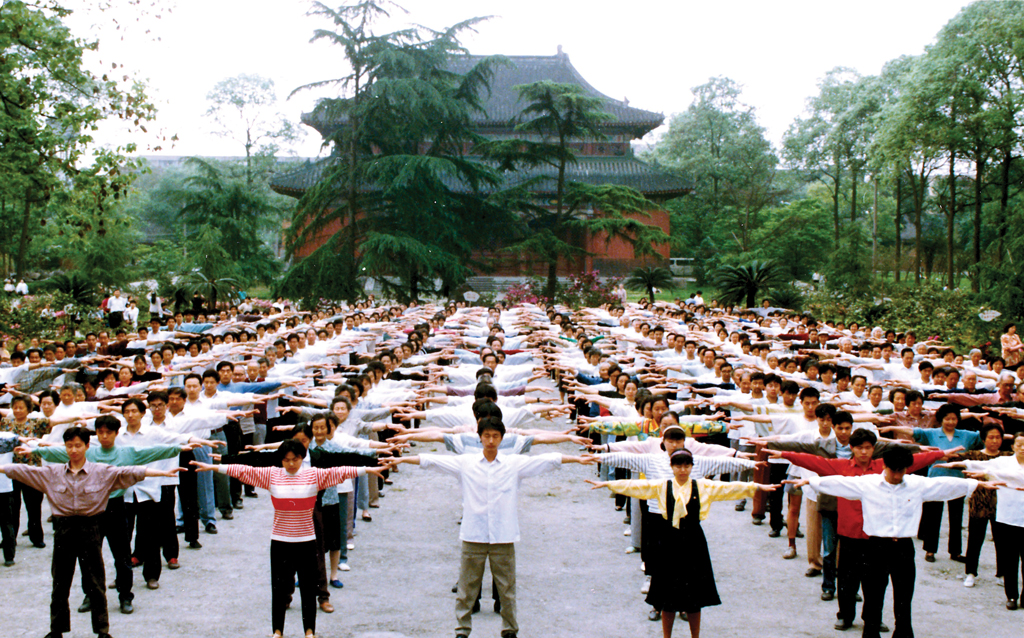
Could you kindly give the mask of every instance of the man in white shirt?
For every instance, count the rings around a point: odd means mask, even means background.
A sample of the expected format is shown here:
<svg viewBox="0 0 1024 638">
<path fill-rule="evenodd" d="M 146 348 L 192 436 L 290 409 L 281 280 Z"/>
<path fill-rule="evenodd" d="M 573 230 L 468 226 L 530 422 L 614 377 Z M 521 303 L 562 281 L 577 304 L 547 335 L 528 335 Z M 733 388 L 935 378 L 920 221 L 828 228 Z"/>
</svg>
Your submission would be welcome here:
<svg viewBox="0 0 1024 638">
<path fill-rule="evenodd" d="M 863 581 L 864 599 L 863 617 L 865 624 L 862 638 L 878 638 L 885 593 L 891 577 L 893 585 L 893 602 L 895 621 L 893 636 L 912 636 L 911 611 L 916 574 L 914 537 L 917 533 L 924 501 L 943 501 L 970 496 L 978 486 L 993 489 L 993 485 L 972 480 L 947 477 L 928 478 L 905 474 L 913 461 L 912 452 L 902 448 L 893 448 L 883 454 L 884 474 L 852 477 L 813 477 L 809 479 L 810 486 L 821 493 L 861 501 L 864 520 L 863 531 L 870 537 L 866 557 L 866 570 Z"/>
<path fill-rule="evenodd" d="M 116 328 L 120 326 L 124 318 L 124 313 L 127 307 L 127 299 L 121 296 L 121 290 L 117 289 L 107 302 L 108 320 L 108 324 L 110 328 Z"/>
<path fill-rule="evenodd" d="M 456 611 L 456 637 L 468 638 L 472 624 L 471 611 L 479 593 L 485 564 L 489 561 L 492 574 L 498 589 L 503 627 L 501 633 L 502 638 L 516 638 L 518 632 L 515 595 L 516 585 L 514 544 L 520 540 L 517 511 L 518 489 L 522 479 L 556 469 L 563 463 L 593 464 L 597 459 L 593 456 L 568 456 L 555 453 L 533 456 L 499 454 L 498 450 L 505 433 L 504 425 L 499 417 L 485 417 L 478 423 L 478 432 L 483 448 L 482 452 L 454 456 L 428 455 L 395 458 L 384 461 L 391 467 L 404 463 L 418 464 L 424 469 L 433 469 L 459 477 L 463 496 L 463 512 L 460 536 L 462 547 Z"/>
</svg>

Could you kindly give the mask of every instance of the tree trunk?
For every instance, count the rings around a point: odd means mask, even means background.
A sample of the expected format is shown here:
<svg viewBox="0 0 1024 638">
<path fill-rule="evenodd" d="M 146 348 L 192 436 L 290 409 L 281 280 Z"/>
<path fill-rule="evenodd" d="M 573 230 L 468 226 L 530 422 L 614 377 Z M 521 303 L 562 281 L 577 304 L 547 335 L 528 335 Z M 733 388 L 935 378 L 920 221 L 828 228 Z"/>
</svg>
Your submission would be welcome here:
<svg viewBox="0 0 1024 638">
<path fill-rule="evenodd" d="M 835 238 L 836 245 L 838 246 L 840 239 L 840 217 L 839 206 L 840 184 L 840 179 L 841 179 L 839 166 L 837 162 L 836 167 L 836 173 L 834 183 L 834 190 L 832 194 L 833 202 L 833 211 Z"/>
<path fill-rule="evenodd" d="M 1009 197 L 1010 171 L 1012 160 L 1012 149 L 1008 147 L 1005 151 L 1002 163 L 1002 179 L 1000 195 L 999 218 L 997 225 L 997 232 L 998 238 L 996 256 L 996 263 L 1001 264 L 1003 259 L 1004 245 L 1006 234 L 1007 210 Z"/>
<path fill-rule="evenodd" d="M 544 291 L 544 296 L 551 300 L 555 299 L 554 298 L 557 287 L 557 269 L 558 265 L 556 256 L 555 261 L 548 261 L 548 270 L 546 283 Z"/>
<path fill-rule="evenodd" d="M 903 195 L 902 190 L 902 176 L 898 173 L 896 183 L 897 190 L 896 195 L 896 211 L 894 216 L 895 222 L 896 237 L 895 242 L 895 282 L 900 282 L 901 276 L 902 247 L 901 234 L 902 230 L 901 226 L 902 206 Z"/>
<path fill-rule="evenodd" d="M 915 226 L 915 284 L 919 285 L 921 280 L 922 254 L 922 224 L 923 200 L 925 193 L 925 186 L 923 182 L 923 173 L 920 185 L 913 182 L 913 179 L 911 185 L 914 204 Z"/>
<path fill-rule="evenodd" d="M 746 300 L 747 308 L 756 308 L 756 296 L 758 292 L 756 288 L 752 288 L 747 291 Z"/>
<path fill-rule="evenodd" d="M 410 276 L 409 290 L 410 300 L 414 301 L 418 301 L 419 287 L 419 275 L 417 270 L 414 268 Z"/>
<path fill-rule="evenodd" d="M 855 222 L 858 204 L 857 203 L 858 173 L 854 168 L 851 172 L 852 185 L 850 215 L 850 219 L 851 223 Z"/>
<path fill-rule="evenodd" d="M 947 284 L 950 291 L 956 289 L 955 275 L 954 252 L 954 223 L 956 212 L 956 184 L 955 163 L 956 155 L 955 150 L 950 148 L 949 173 L 949 206 L 947 220 Z"/>
<path fill-rule="evenodd" d="M 652 285 L 648 285 L 648 293 L 649 297 L 648 298 L 649 302 L 653 305 L 655 301 L 655 293 L 654 288 Z"/>
<path fill-rule="evenodd" d="M 26 188 L 23 213 L 22 227 L 18 245 L 18 250 L 15 261 L 16 269 L 16 274 L 15 279 L 20 281 L 25 271 L 25 264 L 30 234 L 31 199 L 30 192 Z"/>
<path fill-rule="evenodd" d="M 981 271 L 980 267 L 981 257 L 981 245 L 980 236 L 981 232 L 982 200 L 983 189 L 982 182 L 984 163 L 981 147 L 976 147 L 975 151 L 976 165 L 974 191 L 975 200 L 974 205 L 973 259 L 975 270 L 972 285 L 972 292 L 980 292 L 981 282 Z"/>
</svg>

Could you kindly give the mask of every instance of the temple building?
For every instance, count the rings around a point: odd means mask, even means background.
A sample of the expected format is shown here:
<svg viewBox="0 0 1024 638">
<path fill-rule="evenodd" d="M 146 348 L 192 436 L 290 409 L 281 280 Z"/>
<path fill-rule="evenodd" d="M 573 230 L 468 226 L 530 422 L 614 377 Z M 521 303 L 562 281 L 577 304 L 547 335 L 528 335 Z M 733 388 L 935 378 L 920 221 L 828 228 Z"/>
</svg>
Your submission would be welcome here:
<svg viewBox="0 0 1024 638">
<path fill-rule="evenodd" d="M 611 116 L 602 126 L 603 139 L 575 140 L 571 144 L 577 160 L 568 166 L 566 181 L 600 185 L 620 185 L 632 187 L 654 203 L 653 209 L 637 217 L 646 224 L 660 227 L 665 233 L 670 233 L 669 214 L 658 205 L 689 192 L 690 183 L 679 176 L 659 171 L 636 158 L 631 147 L 631 141 L 642 137 L 663 123 L 664 115 L 630 106 L 628 102 L 613 99 L 599 92 L 582 77 L 560 48 L 555 56 L 507 56 L 510 64 L 497 67 L 483 111 L 472 116 L 478 133 L 493 140 L 524 137 L 514 131 L 515 120 L 525 106 L 514 87 L 543 80 L 581 86 L 586 94 L 603 100 L 603 110 Z M 608 241 L 606 235 L 587 232 L 573 238 L 573 242 L 587 251 L 588 255 L 559 264 L 559 277 L 596 269 L 606 276 L 620 276 L 641 265 L 668 265 L 669 248 L 667 244 L 655 247 L 660 258 L 636 259 L 631 244 L 618 238 Z M 501 251 L 493 251 L 480 254 L 493 268 L 478 274 L 500 277 L 532 276 L 547 274 L 546 262 Z M 271 181 L 271 187 L 278 193 L 298 198 L 317 182 L 320 172 L 318 164 L 309 163 L 299 169 L 277 175 Z M 531 189 L 542 202 L 549 201 L 553 208 L 557 184 L 557 171 L 550 166 L 508 174 L 508 186 L 536 177 L 543 177 Z M 305 257 L 327 242 L 341 227 L 336 225 L 324 229 L 314 240 L 294 251 L 297 258 Z M 315 112 L 303 114 L 302 121 L 325 137 L 339 124 L 320 117 Z M 467 72 L 481 59 L 479 55 L 454 58 L 450 66 L 454 72 Z M 587 211 L 592 215 L 600 215 L 600 211 Z"/>
</svg>

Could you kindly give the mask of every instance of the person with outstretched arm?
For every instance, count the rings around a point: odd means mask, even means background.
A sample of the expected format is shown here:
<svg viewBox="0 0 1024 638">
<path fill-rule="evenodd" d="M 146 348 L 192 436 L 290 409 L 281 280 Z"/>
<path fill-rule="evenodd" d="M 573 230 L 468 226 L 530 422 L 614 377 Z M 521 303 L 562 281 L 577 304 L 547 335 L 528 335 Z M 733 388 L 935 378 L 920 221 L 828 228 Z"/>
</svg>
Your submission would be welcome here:
<svg viewBox="0 0 1024 638">
<path fill-rule="evenodd" d="M 92 627 L 99 638 L 110 638 L 106 594 L 106 580 L 101 548 L 100 517 L 105 510 L 110 491 L 126 489 L 149 476 L 170 476 L 181 470 L 160 471 L 140 466 L 115 467 L 87 461 L 91 432 L 83 427 L 70 427 L 62 434 L 69 462 L 59 465 L 36 467 L 22 464 L 0 466 L 0 472 L 46 494 L 53 515 L 54 541 L 51 572 L 53 577 L 50 611 L 50 631 L 45 638 L 59 638 L 70 630 L 70 609 L 68 600 L 77 561 L 81 568 L 84 587 L 91 601 Z"/>
<path fill-rule="evenodd" d="M 482 447 L 481 452 L 450 456 L 430 454 L 387 459 L 383 461 L 389 468 L 404 463 L 417 464 L 423 468 L 450 474 L 459 478 L 463 497 L 463 514 L 460 535 L 462 546 L 456 609 L 456 637 L 468 638 L 472 627 L 472 610 L 480 588 L 485 565 L 488 561 L 498 589 L 503 626 L 501 632 L 502 638 L 517 638 L 516 600 L 515 543 L 520 540 L 517 510 L 519 484 L 523 479 L 557 469 L 564 463 L 594 464 L 597 460 L 593 455 L 573 456 L 554 453 L 531 456 L 515 454 L 499 454 L 499 447 L 505 434 L 505 426 L 499 417 L 482 418 L 477 425 Z"/>
</svg>

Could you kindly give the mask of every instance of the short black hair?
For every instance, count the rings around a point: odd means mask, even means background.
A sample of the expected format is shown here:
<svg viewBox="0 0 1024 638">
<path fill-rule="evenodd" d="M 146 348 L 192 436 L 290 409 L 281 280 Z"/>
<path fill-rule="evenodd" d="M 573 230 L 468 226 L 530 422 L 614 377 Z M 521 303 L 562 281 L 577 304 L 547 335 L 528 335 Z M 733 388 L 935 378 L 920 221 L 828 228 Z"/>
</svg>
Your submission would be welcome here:
<svg viewBox="0 0 1024 638">
<path fill-rule="evenodd" d="M 293 439 L 287 439 L 283 441 L 278 449 L 282 459 L 290 452 L 303 459 L 306 457 L 307 453 L 306 447 L 301 443 Z"/>
<path fill-rule="evenodd" d="M 506 431 L 505 427 L 500 417 L 489 416 L 483 418 L 478 421 L 478 426 L 477 431 L 478 435 L 482 435 L 485 430 L 495 430 L 499 432 L 504 439 Z"/>
<path fill-rule="evenodd" d="M 851 413 L 846 411 L 839 410 L 834 413 L 832 419 L 833 425 L 848 424 L 852 425 L 854 421 Z"/>
<path fill-rule="evenodd" d="M 289 439 L 300 434 L 311 440 L 313 439 L 312 429 L 309 422 L 296 424 L 290 432 Z"/>
<path fill-rule="evenodd" d="M 472 405 L 472 409 L 475 419 L 479 422 L 481 419 L 489 417 L 502 418 L 502 412 L 500 406 L 496 403 L 488 399 L 477 399 Z"/>
<path fill-rule="evenodd" d="M 124 402 L 121 407 L 122 413 L 123 414 L 126 407 L 130 405 L 135 405 L 139 412 L 144 415 L 147 409 L 145 403 L 141 400 L 137 398 L 130 398 Z"/>
<path fill-rule="evenodd" d="M 873 446 L 877 441 L 877 436 L 871 431 L 864 428 L 859 428 L 854 430 L 850 437 L 849 444 L 850 448 L 859 446 L 865 443 L 871 443 Z"/>
<path fill-rule="evenodd" d="M 111 415 L 103 415 L 96 418 L 94 426 L 97 432 L 100 428 L 104 428 L 114 432 L 119 432 L 122 423 L 115 417 Z"/>
<path fill-rule="evenodd" d="M 86 427 L 77 426 L 68 428 L 64 433 L 62 437 L 64 442 L 66 443 L 76 438 L 80 439 L 87 447 L 90 441 L 91 433 Z"/>
<path fill-rule="evenodd" d="M 888 449 L 883 453 L 882 457 L 885 467 L 895 471 L 905 470 L 913 464 L 913 454 L 904 447 L 896 446 Z"/>
</svg>

